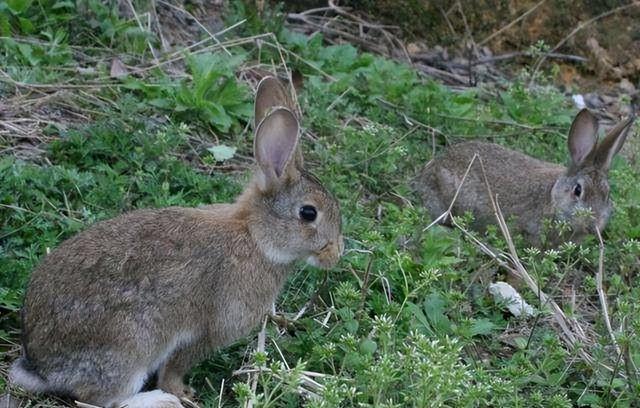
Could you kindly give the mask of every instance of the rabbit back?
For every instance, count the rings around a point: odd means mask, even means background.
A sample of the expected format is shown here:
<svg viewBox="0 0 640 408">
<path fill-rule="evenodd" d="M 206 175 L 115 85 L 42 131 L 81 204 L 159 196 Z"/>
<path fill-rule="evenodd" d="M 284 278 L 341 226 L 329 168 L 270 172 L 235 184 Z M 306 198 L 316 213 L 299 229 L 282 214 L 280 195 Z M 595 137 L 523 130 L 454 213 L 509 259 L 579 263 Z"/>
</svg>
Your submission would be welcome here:
<svg viewBox="0 0 640 408">
<path fill-rule="evenodd" d="M 487 182 L 506 218 L 514 216 L 519 227 L 525 233 L 533 236 L 539 233 L 539 220 L 546 215 L 553 215 L 553 209 L 540 195 L 541 190 L 551 190 L 556 178 L 566 170 L 561 166 L 541 161 L 516 151 L 491 143 L 473 141 L 460 143 L 451 146 L 427 164 L 413 181 L 413 188 L 417 192 L 432 218 L 438 217 L 447 211 L 459 187 L 460 191 L 452 207 L 452 215 L 459 216 L 470 210 L 474 216 L 474 229 L 483 230 L 490 224 L 495 224 L 495 216 L 487 186 Z M 465 179 L 464 174 L 475 156 L 477 155 Z"/>
</svg>

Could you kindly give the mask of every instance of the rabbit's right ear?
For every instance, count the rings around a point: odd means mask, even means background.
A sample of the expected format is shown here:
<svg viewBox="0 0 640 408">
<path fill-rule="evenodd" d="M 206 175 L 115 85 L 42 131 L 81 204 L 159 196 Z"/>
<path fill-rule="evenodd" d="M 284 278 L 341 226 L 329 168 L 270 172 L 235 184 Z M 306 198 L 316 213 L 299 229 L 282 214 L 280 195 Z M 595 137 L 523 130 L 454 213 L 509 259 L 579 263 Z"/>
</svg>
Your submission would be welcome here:
<svg viewBox="0 0 640 408">
<path fill-rule="evenodd" d="M 265 77 L 259 82 L 256 94 L 254 112 L 255 127 L 257 127 L 270 111 L 278 107 L 284 107 L 293 110 L 293 108 L 290 95 L 280 80 L 272 76 Z"/>
<path fill-rule="evenodd" d="M 632 115 L 625 120 L 620 122 L 612 129 L 608 133 L 598 146 L 595 155 L 595 160 L 596 164 L 608 170 L 614 157 L 622 147 L 635 120 L 635 116 Z"/>
<path fill-rule="evenodd" d="M 574 165 L 578 165 L 584 162 L 584 161 L 594 149 L 597 142 L 598 122 L 594 115 L 587 109 L 582 109 L 575 118 L 571 126 L 568 139 L 568 146 L 572 161 Z"/>
<path fill-rule="evenodd" d="M 301 176 L 295 162 L 295 158 L 298 142 L 299 124 L 294 114 L 286 108 L 276 108 L 267 115 L 259 124 L 256 131 L 254 142 L 254 154 L 259 166 L 259 187 L 261 191 L 266 192 L 277 190 L 284 182 L 296 181 Z"/>
</svg>

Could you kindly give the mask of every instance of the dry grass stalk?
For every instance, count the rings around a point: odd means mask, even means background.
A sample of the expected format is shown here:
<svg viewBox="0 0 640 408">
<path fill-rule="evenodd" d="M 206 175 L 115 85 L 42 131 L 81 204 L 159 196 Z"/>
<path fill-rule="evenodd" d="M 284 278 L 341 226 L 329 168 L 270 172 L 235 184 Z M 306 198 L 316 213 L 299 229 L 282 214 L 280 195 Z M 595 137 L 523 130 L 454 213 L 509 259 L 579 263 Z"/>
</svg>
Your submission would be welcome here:
<svg viewBox="0 0 640 408">
<path fill-rule="evenodd" d="M 258 335 L 257 345 L 256 349 L 256 353 L 264 353 L 265 349 L 266 337 L 266 328 L 268 317 L 264 316 L 262 327 Z M 247 381 L 253 394 L 255 395 L 257 388 L 258 377 L 262 369 L 258 367 L 257 371 L 252 372 L 248 372 L 248 376 Z M 250 397 L 244 404 L 244 408 L 253 408 L 253 401 Z"/>
<path fill-rule="evenodd" d="M 596 285 L 599 299 L 606 328 L 613 344 L 619 357 L 622 353 L 618 343 L 613 332 L 608 310 L 608 304 L 606 294 L 603 287 L 604 271 L 604 243 L 599 228 L 595 226 L 596 233 L 599 243 L 599 254 L 598 269 L 596 275 Z"/>
</svg>

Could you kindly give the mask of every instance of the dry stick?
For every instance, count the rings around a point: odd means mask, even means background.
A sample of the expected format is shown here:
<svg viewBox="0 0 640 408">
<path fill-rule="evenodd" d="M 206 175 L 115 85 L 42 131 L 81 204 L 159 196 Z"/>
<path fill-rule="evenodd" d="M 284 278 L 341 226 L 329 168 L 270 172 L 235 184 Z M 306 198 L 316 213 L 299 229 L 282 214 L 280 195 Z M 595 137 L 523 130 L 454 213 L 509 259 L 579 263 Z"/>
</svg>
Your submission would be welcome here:
<svg viewBox="0 0 640 408">
<path fill-rule="evenodd" d="M 131 0 L 126 0 L 128 5 L 130 8 L 139 27 L 142 31 L 145 31 L 141 21 L 133 5 Z M 147 43 L 154 59 L 157 61 L 158 57 L 155 50 L 151 44 L 152 43 L 148 40 L 147 39 Z"/>
<path fill-rule="evenodd" d="M 102 88 L 110 86 L 121 86 L 121 84 L 113 82 L 114 83 L 107 83 L 95 84 L 91 83 L 85 84 L 32 84 L 18 81 L 14 80 L 11 76 L 1 69 L 0 70 L 0 81 L 8 82 L 15 86 L 30 89 L 53 89 L 57 90 L 64 89 L 74 89 L 97 88 Z"/>
<path fill-rule="evenodd" d="M 471 50 L 469 50 L 469 54 L 467 59 L 468 63 L 469 86 L 475 86 L 475 77 L 474 75 L 472 61 L 478 59 L 479 55 L 476 43 L 474 39 L 469 26 L 460 0 L 458 0 L 457 3 L 458 9 L 462 19 L 465 29 L 465 33 L 471 43 Z"/>
<path fill-rule="evenodd" d="M 222 399 L 225 382 L 225 381 L 224 377 L 221 382 L 220 392 L 219 393 L 218 408 L 221 408 L 222 406 Z"/>
<path fill-rule="evenodd" d="M 451 33 L 453 36 L 457 36 L 457 34 L 448 16 L 447 12 L 443 9 L 441 5 L 438 4 L 437 6 L 439 10 L 443 16 Z"/>
<path fill-rule="evenodd" d="M 381 150 L 377 150 L 367 158 L 364 159 L 356 163 L 349 165 L 345 165 L 348 167 L 356 167 L 364 163 L 369 162 L 374 159 L 383 155 L 393 148 L 399 143 L 415 132 L 418 128 L 418 126 L 414 126 L 398 138 L 396 139 L 385 148 Z"/>
<path fill-rule="evenodd" d="M 193 14 L 186 10 L 163 0 L 156 0 L 159 2 L 169 7 L 186 15 L 192 19 L 200 28 L 206 32 L 208 36 L 214 40 L 228 55 L 231 55 L 230 51 L 224 47 L 218 38 L 205 27 Z"/>
<path fill-rule="evenodd" d="M 478 157 L 477 152 L 472 158 L 462 178 L 458 187 L 457 188 L 453 198 L 447 210 L 426 227 L 423 230 L 423 232 L 429 229 L 434 225 L 438 223 L 442 220 L 444 220 L 448 217 L 451 217 L 451 212 L 464 183 L 468 175 L 473 164 Z"/>
<path fill-rule="evenodd" d="M 357 22 L 360 27 L 366 27 L 379 30 L 389 43 L 392 49 L 396 47 L 400 48 L 403 52 L 404 56 L 409 64 L 411 64 L 412 60 L 402 41 L 401 41 L 384 28 L 397 28 L 397 27 L 374 24 L 363 19 L 354 14 L 349 13 L 345 9 L 340 7 L 335 4 L 334 0 L 328 0 L 329 5 L 336 13 L 345 17 L 350 18 Z M 360 30 L 361 34 L 362 30 Z"/>
<path fill-rule="evenodd" d="M 112 86 L 119 87 L 124 85 L 119 82 L 96 83 L 74 84 L 33 84 L 16 81 L 11 76 L 0 68 L 0 81 L 8 82 L 15 86 L 34 90 L 43 89 L 53 89 L 57 90 L 64 89 L 83 89 L 102 88 Z M 214 50 L 225 46 L 230 47 L 243 45 L 254 41 L 259 38 L 272 36 L 271 32 L 254 36 L 227 41 L 222 43 L 220 46 L 216 44 L 193 52 L 192 55 Z M 133 70 L 131 74 L 139 74 L 162 66 L 168 64 L 182 60 L 187 56 L 185 54 L 177 57 L 158 62 L 146 67 Z M 223 32 L 236 27 L 247 20 L 244 20 L 220 32 Z M 310 65 L 311 67 L 323 72 L 306 60 L 299 58 L 302 61 Z M 100 77 L 95 80 L 98 81 L 108 79 L 108 77 Z M 334 79 L 326 73 L 325 75 L 332 79 Z"/>
<path fill-rule="evenodd" d="M 258 335 L 258 339 L 257 343 L 256 352 L 260 352 L 264 353 L 265 349 L 266 337 L 266 327 L 268 319 L 268 316 L 264 316 L 262 327 Z M 248 374 L 248 378 L 247 381 L 250 385 L 251 390 L 253 395 L 255 395 L 257 388 L 258 376 L 261 371 L 259 368 L 258 371 Z M 246 402 L 244 406 L 246 408 L 253 408 L 253 401 L 250 397 Z"/>
<path fill-rule="evenodd" d="M 289 50 L 283 48 L 273 43 L 267 41 L 263 41 L 262 43 L 270 46 L 284 52 L 288 55 L 292 56 L 315 70 L 334 83 L 337 79 L 320 68 L 310 61 L 307 60 L 295 53 Z M 274 37 L 274 33 L 268 33 L 263 35 L 263 37 Z"/>
<path fill-rule="evenodd" d="M 400 106 L 380 97 L 375 97 L 375 99 L 385 105 L 390 107 L 394 109 L 399 116 L 401 116 L 407 125 L 412 127 L 417 126 L 421 127 L 427 130 L 433 134 L 438 134 L 442 136 L 446 139 L 448 139 L 448 137 L 445 133 L 438 129 L 421 122 L 414 118 L 409 116 L 403 112 L 401 112 L 401 108 Z M 433 148 L 435 154 L 435 144 Z"/>
<path fill-rule="evenodd" d="M 156 0 L 151 0 L 151 9 L 153 19 L 155 23 L 160 40 L 163 54 L 169 50 L 169 44 L 165 37 L 164 37 L 162 28 L 157 11 L 157 7 Z"/>
<path fill-rule="evenodd" d="M 542 64 L 546 60 L 548 55 L 556 51 L 577 33 L 587 26 L 601 19 L 629 8 L 637 6 L 640 6 L 640 1 L 634 1 L 634 2 L 621 6 L 615 8 L 601 14 L 581 23 L 565 37 L 560 41 L 549 51 L 540 57 L 533 68 L 529 85 L 531 88 L 537 72 Z"/>
<path fill-rule="evenodd" d="M 364 26 L 370 28 L 378 29 L 384 32 L 384 28 L 398 28 L 395 26 L 383 25 L 371 23 L 361 18 L 354 14 L 348 12 L 346 9 L 336 5 L 334 0 L 328 0 L 329 8 L 339 14 L 352 19 Z"/>
<path fill-rule="evenodd" d="M 328 273 L 324 271 L 324 276 L 322 281 L 318 287 L 314 292 L 309 299 L 303 306 L 295 315 L 292 320 L 294 322 L 298 320 L 306 313 L 307 309 L 313 305 L 316 301 L 320 295 L 320 291 L 324 289 L 328 280 Z"/>
<path fill-rule="evenodd" d="M 420 72 L 432 77 L 435 77 L 444 81 L 450 80 L 449 84 L 456 83 L 454 84 L 466 86 L 469 84 L 468 83 L 467 79 L 460 75 L 447 71 L 422 63 L 414 63 L 414 66 L 419 69 Z"/>
<path fill-rule="evenodd" d="M 80 408 L 101 408 L 101 407 L 94 405 L 86 403 L 85 403 L 78 401 L 74 401 L 77 407 Z"/>
<path fill-rule="evenodd" d="M 353 42 L 369 48 L 382 55 L 387 55 L 386 50 L 379 46 L 350 33 L 323 25 L 315 22 L 310 19 L 309 16 L 296 13 L 287 13 L 287 19 L 301 22 L 319 30 L 320 31 L 328 34 L 332 34 L 344 37 L 344 38 Z"/>
<path fill-rule="evenodd" d="M 519 22 L 534 11 L 547 0 L 541 0 L 535 5 L 524 13 L 508 24 L 497 31 L 493 33 L 480 42 L 478 45 L 482 46 L 483 45 L 492 39 Z"/>
<path fill-rule="evenodd" d="M 612 341 L 619 358 L 622 354 L 618 343 L 613 332 L 609 315 L 607 298 L 603 287 L 604 267 L 604 244 L 600 230 L 596 224 L 595 229 L 599 244 L 599 254 L 598 269 L 596 275 L 596 282 L 597 290 L 601 306 L 606 328 Z"/>
<path fill-rule="evenodd" d="M 230 31 L 245 23 L 248 20 L 244 19 L 228 27 L 227 27 L 220 31 L 213 34 L 213 35 L 188 46 L 189 47 L 182 48 L 169 55 L 169 58 L 177 56 L 184 53 L 207 42 L 211 40 L 217 40 L 217 36 L 218 37 Z M 232 42 L 236 40 L 232 40 L 226 41 L 215 45 L 217 47 L 223 47 L 230 44 Z M 263 36 L 267 34 L 262 34 L 255 37 Z M 247 38 L 252 38 L 251 36 Z"/>
<path fill-rule="evenodd" d="M 533 57 L 537 55 L 536 53 L 528 51 L 516 51 L 507 53 L 495 55 L 490 57 L 482 58 L 471 62 L 472 67 L 473 66 L 488 64 L 504 61 L 520 57 Z M 588 62 L 588 58 L 578 55 L 558 53 L 553 52 L 547 55 L 548 58 L 563 60 L 580 63 Z M 413 60 L 424 61 L 431 64 L 435 60 L 434 56 L 425 53 L 423 54 L 413 54 Z M 449 68 L 466 68 L 469 64 L 456 63 L 450 62 L 441 63 Z"/>
</svg>

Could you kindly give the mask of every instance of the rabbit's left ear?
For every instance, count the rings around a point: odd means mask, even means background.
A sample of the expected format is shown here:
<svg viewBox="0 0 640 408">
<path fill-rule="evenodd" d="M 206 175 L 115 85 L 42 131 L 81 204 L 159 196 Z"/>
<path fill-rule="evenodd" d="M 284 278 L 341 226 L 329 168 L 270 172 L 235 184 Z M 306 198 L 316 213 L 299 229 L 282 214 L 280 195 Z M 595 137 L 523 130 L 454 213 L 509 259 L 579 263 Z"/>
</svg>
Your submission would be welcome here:
<svg viewBox="0 0 640 408">
<path fill-rule="evenodd" d="M 293 113 L 285 108 L 277 108 L 266 116 L 259 124 L 256 130 L 254 142 L 254 155 L 259 165 L 260 171 L 260 189 L 265 192 L 279 189 L 283 183 L 297 180 L 300 176 L 295 157 L 297 153 L 299 126 L 298 122 Z"/>
<path fill-rule="evenodd" d="M 576 116 L 572 123 L 568 138 L 568 146 L 571 158 L 574 165 L 581 165 L 594 149 L 597 143 L 598 121 L 588 109 L 582 109 Z"/>
<path fill-rule="evenodd" d="M 619 123 L 612 129 L 608 133 L 601 143 L 596 148 L 594 161 L 596 165 L 608 170 L 615 155 L 620 151 L 635 120 L 635 116 L 632 115 L 627 119 Z"/>
<path fill-rule="evenodd" d="M 267 76 L 262 79 L 258 86 L 255 99 L 254 114 L 255 127 L 256 129 L 262 120 L 271 112 L 280 107 L 286 108 L 292 112 L 296 112 L 296 107 L 289 90 L 279 79 L 273 76 Z M 304 169 L 304 162 L 300 146 L 298 146 L 294 155 L 294 161 L 296 166 L 300 169 Z M 293 84 L 295 89 L 299 90 L 303 82 L 302 76 L 297 71 L 293 73 Z"/>
</svg>

